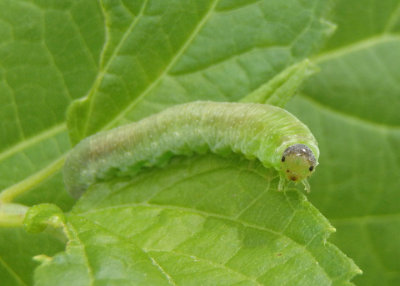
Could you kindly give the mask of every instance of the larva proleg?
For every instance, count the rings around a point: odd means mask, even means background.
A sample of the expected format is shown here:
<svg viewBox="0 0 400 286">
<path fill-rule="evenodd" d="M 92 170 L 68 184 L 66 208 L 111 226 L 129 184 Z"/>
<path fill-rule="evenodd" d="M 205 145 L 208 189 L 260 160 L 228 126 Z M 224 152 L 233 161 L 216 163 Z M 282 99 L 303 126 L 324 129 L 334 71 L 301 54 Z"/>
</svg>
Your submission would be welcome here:
<svg viewBox="0 0 400 286">
<path fill-rule="evenodd" d="M 272 167 L 280 172 L 281 176 L 293 181 L 302 181 L 307 186 L 306 178 L 314 172 L 319 154 L 316 140 L 308 128 L 295 117 L 283 109 L 271 105 L 250 103 L 223 103 L 203 101 L 199 101 L 175 106 L 136 122 L 95 134 L 81 141 L 68 155 L 64 168 L 64 179 L 67 190 L 75 197 L 79 197 L 91 184 L 116 176 L 121 176 L 133 174 L 145 166 L 159 166 L 173 155 L 189 155 L 193 153 L 203 153 L 207 151 L 222 155 L 232 152 L 242 154 L 248 158 L 258 158 L 265 167 Z"/>
</svg>

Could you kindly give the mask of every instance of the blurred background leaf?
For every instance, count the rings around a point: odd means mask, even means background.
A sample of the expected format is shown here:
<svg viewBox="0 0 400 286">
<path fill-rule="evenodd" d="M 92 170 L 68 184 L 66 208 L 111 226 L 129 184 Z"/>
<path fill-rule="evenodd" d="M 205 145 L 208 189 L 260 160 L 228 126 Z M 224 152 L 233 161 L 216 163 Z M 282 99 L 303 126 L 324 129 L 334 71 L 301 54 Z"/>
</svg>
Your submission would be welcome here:
<svg viewBox="0 0 400 286">
<path fill-rule="evenodd" d="M 250 1 L 213 0 L 195 1 L 147 1 L 127 2 L 103 1 L 108 26 L 107 33 L 109 41 L 106 46 L 99 74 L 87 97 L 81 101 L 75 102 L 69 112 L 68 119 L 72 140 L 76 142 L 100 129 L 106 129 L 137 120 L 175 104 L 196 100 L 233 101 L 238 100 L 257 88 L 287 67 L 312 54 L 332 30 L 332 25 L 322 19 L 329 8 L 328 1 L 315 0 L 302 2 L 291 0 L 283 2 L 278 0 Z"/>
<path fill-rule="evenodd" d="M 94 1 L 20 1 L 0 0 L 0 87 L 0 145 L 0 190 L 11 189 L 25 181 L 35 181 L 35 176 L 41 172 L 45 172 L 47 177 L 51 175 L 58 169 L 53 167 L 58 164 L 70 147 L 65 120 L 66 110 L 72 100 L 84 96 L 96 77 L 100 55 L 104 39 L 104 29 L 102 15 L 98 4 Z M 53 201 L 65 208 L 69 208 L 72 202 L 62 186 L 61 176 L 56 176 L 49 182 L 37 187 L 34 197 L 19 198 L 20 202 L 31 204 L 47 201 Z"/>
<path fill-rule="evenodd" d="M 395 0 L 375 1 L 337 1 L 333 14 L 332 21 L 338 24 L 338 28 L 322 52 L 313 59 L 322 70 L 307 81 L 300 95 L 289 103 L 289 110 L 293 112 L 310 127 L 317 139 L 321 150 L 320 164 L 317 175 L 311 180 L 312 189 L 317 191 L 311 193 L 310 200 L 332 223 L 338 230 L 332 237 L 332 241 L 358 264 L 365 274 L 355 277 L 354 282 L 358 285 L 400 285 L 400 174 L 400 1 Z"/>
</svg>

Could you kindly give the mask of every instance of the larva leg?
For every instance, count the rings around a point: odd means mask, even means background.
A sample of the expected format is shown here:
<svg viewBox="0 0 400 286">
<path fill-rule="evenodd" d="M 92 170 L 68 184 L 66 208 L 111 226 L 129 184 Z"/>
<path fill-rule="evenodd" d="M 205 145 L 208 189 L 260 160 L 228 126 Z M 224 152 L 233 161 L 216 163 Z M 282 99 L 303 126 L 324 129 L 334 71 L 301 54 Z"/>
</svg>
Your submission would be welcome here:
<svg viewBox="0 0 400 286">
<path fill-rule="evenodd" d="M 304 190 L 305 189 L 307 193 L 310 193 L 310 185 L 307 179 L 303 179 L 302 182 L 304 186 Z"/>
<path fill-rule="evenodd" d="M 280 191 L 280 192 L 284 190 L 286 186 L 287 181 L 284 175 L 282 174 L 280 174 L 280 177 L 278 187 L 278 191 Z"/>
</svg>

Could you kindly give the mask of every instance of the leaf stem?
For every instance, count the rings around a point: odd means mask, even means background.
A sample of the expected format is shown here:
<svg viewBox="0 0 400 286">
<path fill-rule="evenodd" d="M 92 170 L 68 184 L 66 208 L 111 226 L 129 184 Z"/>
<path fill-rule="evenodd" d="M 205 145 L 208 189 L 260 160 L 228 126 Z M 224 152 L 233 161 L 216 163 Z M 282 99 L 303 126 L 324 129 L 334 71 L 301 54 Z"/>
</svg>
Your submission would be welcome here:
<svg viewBox="0 0 400 286">
<path fill-rule="evenodd" d="M 0 207 L 2 203 L 7 203 L 11 201 L 16 197 L 28 191 L 39 184 L 52 175 L 61 169 L 64 163 L 66 155 L 64 155 L 55 161 L 45 168 L 35 174 L 30 176 L 16 184 L 13 185 L 3 190 L 0 194 Z"/>
<path fill-rule="evenodd" d="M 28 207 L 23 205 L 11 203 L 8 203 L 4 204 L 0 203 L 0 227 L 22 227 L 24 218 L 26 213 L 28 209 Z"/>
</svg>

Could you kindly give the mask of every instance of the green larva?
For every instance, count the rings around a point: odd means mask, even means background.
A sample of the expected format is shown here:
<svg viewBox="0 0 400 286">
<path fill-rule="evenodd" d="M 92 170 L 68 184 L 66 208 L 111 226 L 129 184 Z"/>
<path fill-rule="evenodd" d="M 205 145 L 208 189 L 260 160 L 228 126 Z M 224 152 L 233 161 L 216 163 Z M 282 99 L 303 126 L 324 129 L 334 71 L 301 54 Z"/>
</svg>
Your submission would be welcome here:
<svg viewBox="0 0 400 286">
<path fill-rule="evenodd" d="M 208 151 L 223 155 L 233 152 L 242 154 L 249 159 L 258 158 L 265 167 L 272 167 L 279 171 L 282 177 L 294 181 L 302 181 L 309 191 L 306 178 L 314 172 L 319 154 L 316 140 L 308 128 L 290 113 L 281 108 L 265 104 L 247 103 L 223 103 L 203 101 L 199 101 L 175 106 L 136 122 L 95 134 L 81 141 L 68 155 L 64 168 L 64 178 L 67 190 L 75 197 L 79 197 L 92 183 L 105 180 L 114 176 L 123 176 L 136 173 L 144 166 L 155 166 L 163 164 L 173 155 L 189 155 L 195 153 L 204 153 Z"/>
</svg>

